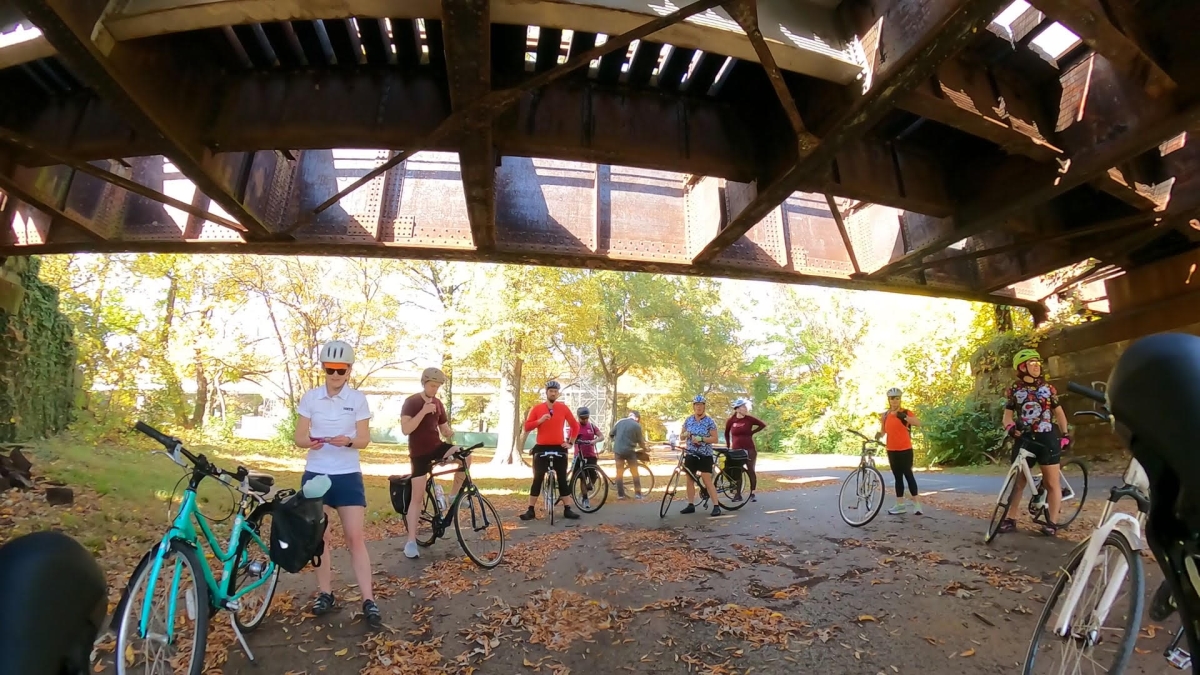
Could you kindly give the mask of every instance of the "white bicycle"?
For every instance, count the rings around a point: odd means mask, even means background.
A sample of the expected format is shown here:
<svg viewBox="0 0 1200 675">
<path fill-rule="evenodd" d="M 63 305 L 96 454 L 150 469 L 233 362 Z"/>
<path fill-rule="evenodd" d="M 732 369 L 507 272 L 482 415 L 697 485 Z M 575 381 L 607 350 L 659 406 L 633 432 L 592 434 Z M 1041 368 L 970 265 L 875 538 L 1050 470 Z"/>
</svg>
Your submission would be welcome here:
<svg viewBox="0 0 1200 675">
<path fill-rule="evenodd" d="M 1062 493 L 1058 523 L 1051 523 L 1049 519 L 1048 494 L 1041 482 L 1041 476 L 1032 476 L 1028 460 L 1037 458 L 1035 454 L 1024 448 L 1025 444 L 1037 444 L 1027 434 L 1011 465 L 997 499 L 985 537 L 985 543 L 990 543 L 997 535 L 1013 500 L 1020 500 L 1023 495 L 1012 495 L 1017 475 L 1024 474 L 1025 484 L 1031 495 L 1027 510 L 1035 523 L 1063 528 L 1075 520 L 1081 511 L 1088 492 L 1088 464 L 1082 460 L 1074 458 L 1060 463 L 1060 486 Z M 1006 444 L 1016 441 L 1009 435 L 997 448 L 1002 452 Z"/>
<path fill-rule="evenodd" d="M 1150 507 L 1148 475 L 1134 458 L 1125 472 L 1122 486 L 1113 488 L 1099 524 L 1087 542 L 1076 549 L 1051 592 L 1029 645 L 1023 672 L 1027 675 L 1037 672 L 1073 675 L 1085 672 L 1120 673 L 1127 664 L 1136 644 L 1144 604 L 1145 582 L 1141 551 L 1144 547 L 1143 529 Z M 1183 632 L 1182 626 L 1164 656 L 1178 668 L 1191 668 L 1190 655 L 1179 647 Z M 1138 508 L 1138 516 L 1114 511 L 1114 506 L 1124 498 L 1134 499 Z M 1070 382 L 1070 390 L 1103 403 L 1103 394 Z M 1107 420 L 1111 418 L 1107 410 L 1085 412 Z"/>
</svg>

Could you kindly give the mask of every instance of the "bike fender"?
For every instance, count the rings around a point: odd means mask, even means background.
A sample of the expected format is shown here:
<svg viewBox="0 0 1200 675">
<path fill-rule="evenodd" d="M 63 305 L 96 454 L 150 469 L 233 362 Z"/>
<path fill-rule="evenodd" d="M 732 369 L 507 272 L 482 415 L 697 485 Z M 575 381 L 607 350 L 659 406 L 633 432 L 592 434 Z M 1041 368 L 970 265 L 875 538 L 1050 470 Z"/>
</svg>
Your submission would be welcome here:
<svg viewBox="0 0 1200 675">
<path fill-rule="evenodd" d="M 1113 514 L 1110 518 L 1116 518 L 1113 528 L 1119 530 L 1125 535 L 1134 551 L 1140 551 L 1146 548 L 1146 544 L 1141 534 L 1141 526 L 1137 519 L 1127 514 L 1122 513 L 1118 514 Z"/>
</svg>

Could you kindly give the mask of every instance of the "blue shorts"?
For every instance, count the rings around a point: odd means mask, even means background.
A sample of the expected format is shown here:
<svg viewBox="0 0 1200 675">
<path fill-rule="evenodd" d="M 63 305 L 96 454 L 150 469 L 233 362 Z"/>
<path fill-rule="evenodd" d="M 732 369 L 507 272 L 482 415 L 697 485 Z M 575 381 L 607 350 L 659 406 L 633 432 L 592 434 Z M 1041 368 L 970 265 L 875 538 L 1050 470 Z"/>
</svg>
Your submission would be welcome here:
<svg viewBox="0 0 1200 675">
<path fill-rule="evenodd" d="M 353 473 L 349 474 L 327 475 L 332 483 L 324 496 L 324 505 L 335 508 L 346 506 L 366 506 L 365 488 L 362 473 Z M 319 474 L 305 470 L 302 476 L 301 486 L 302 485 Z"/>
</svg>

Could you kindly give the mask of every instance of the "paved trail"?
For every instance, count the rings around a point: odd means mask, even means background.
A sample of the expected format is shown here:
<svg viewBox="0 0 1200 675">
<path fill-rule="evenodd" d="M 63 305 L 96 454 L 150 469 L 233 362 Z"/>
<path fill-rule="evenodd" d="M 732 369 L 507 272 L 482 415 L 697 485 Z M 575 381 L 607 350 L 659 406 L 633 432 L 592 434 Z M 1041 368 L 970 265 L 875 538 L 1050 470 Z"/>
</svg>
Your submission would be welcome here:
<svg viewBox="0 0 1200 675">
<path fill-rule="evenodd" d="M 372 544 L 375 565 L 383 574 L 380 604 L 390 631 L 364 646 L 364 629 L 353 601 L 330 619 L 304 618 L 297 612 L 272 620 L 250 639 L 261 667 L 248 666 L 239 649 L 230 650 L 224 672 L 242 674 L 431 672 L 430 667 L 467 664 L 479 673 L 562 672 L 746 673 L 776 672 L 960 674 L 1017 672 L 1054 571 L 1072 544 L 1022 532 L 1002 537 L 989 548 L 981 543 L 981 521 L 929 508 L 926 516 L 881 517 L 861 530 L 847 527 L 836 514 L 836 486 L 768 493 L 737 513 L 717 518 L 678 514 L 678 501 L 666 519 L 658 518 L 657 502 L 615 502 L 573 524 L 522 523 L 507 511 L 502 517 L 520 526 L 509 533 L 507 563 L 491 573 L 465 566 L 454 538 L 438 542 L 416 562 L 401 556 L 402 540 Z M 1163 632 L 1142 642 L 1130 674 L 1163 673 Z M 308 599 L 313 578 L 308 574 L 287 578 L 282 586 L 300 603 Z M 340 551 L 332 557 L 336 568 L 348 570 L 348 558 Z M 1147 582 L 1148 593 L 1158 585 L 1156 570 Z M 923 481 L 933 489 L 941 477 L 926 476 Z"/>
</svg>

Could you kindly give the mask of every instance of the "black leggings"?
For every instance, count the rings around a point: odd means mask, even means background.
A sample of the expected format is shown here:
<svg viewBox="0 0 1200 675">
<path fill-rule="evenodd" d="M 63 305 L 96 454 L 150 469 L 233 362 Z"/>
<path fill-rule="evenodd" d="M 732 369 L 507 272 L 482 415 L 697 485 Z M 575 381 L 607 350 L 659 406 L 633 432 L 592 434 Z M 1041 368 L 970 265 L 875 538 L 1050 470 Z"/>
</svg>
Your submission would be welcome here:
<svg viewBox="0 0 1200 675">
<path fill-rule="evenodd" d="M 746 466 L 746 470 L 748 474 L 749 478 L 750 489 L 752 493 L 756 491 L 757 483 L 757 479 L 755 467 L 756 465 L 757 453 L 756 449 L 747 449 L 748 459 Z"/>
<path fill-rule="evenodd" d="M 895 487 L 897 498 L 904 497 L 904 482 L 907 481 L 910 494 L 913 498 L 918 496 L 918 489 L 913 470 L 914 453 L 912 449 L 900 451 L 888 451 L 889 462 L 895 481 Z"/>
<path fill-rule="evenodd" d="M 565 450 L 559 446 L 548 446 L 543 450 L 539 450 L 539 446 L 535 446 L 532 451 L 533 457 L 534 476 L 530 494 L 533 498 L 540 496 L 544 479 L 552 463 L 556 474 L 560 496 L 567 496 L 571 494 L 567 479 L 568 463 Z M 547 450 L 555 451 L 559 454 L 551 458 L 541 453 Z"/>
</svg>

